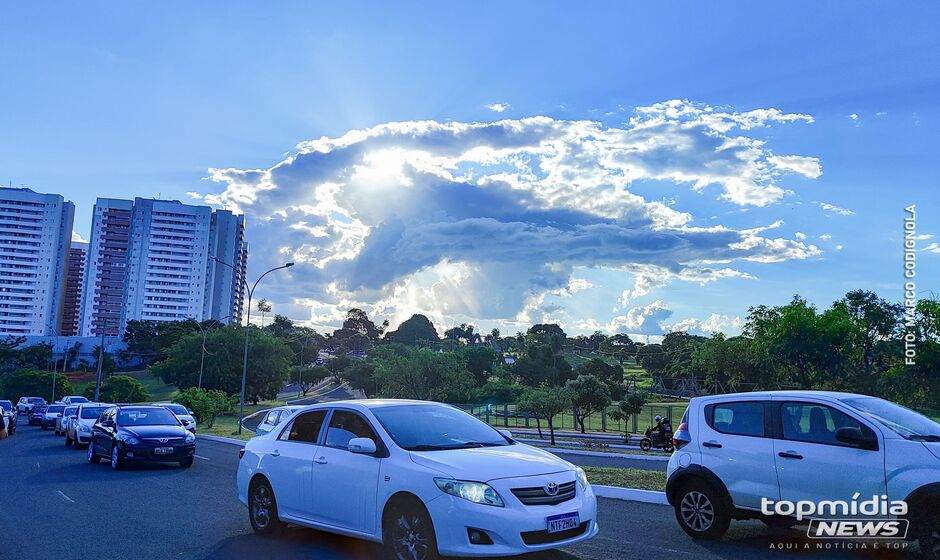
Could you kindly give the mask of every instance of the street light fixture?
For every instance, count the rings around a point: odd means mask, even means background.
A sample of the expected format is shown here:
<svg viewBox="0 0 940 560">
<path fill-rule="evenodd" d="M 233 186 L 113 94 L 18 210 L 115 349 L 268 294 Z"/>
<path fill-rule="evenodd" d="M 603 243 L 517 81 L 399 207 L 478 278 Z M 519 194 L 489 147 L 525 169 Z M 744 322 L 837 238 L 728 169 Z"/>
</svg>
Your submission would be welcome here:
<svg viewBox="0 0 940 560">
<path fill-rule="evenodd" d="M 268 270 L 261 275 L 249 289 L 247 278 L 242 277 L 243 287 L 247 292 L 248 296 L 244 345 L 243 368 L 241 384 L 239 414 L 237 434 L 240 435 L 242 431 L 242 421 L 244 417 L 244 405 L 246 389 L 248 357 L 250 317 L 252 296 L 255 289 L 263 278 L 269 273 L 294 266 L 294 262 L 289 262 L 281 266 Z M 232 269 L 234 273 L 238 274 L 238 270 L 232 265 L 214 257 L 213 260 Z"/>
</svg>

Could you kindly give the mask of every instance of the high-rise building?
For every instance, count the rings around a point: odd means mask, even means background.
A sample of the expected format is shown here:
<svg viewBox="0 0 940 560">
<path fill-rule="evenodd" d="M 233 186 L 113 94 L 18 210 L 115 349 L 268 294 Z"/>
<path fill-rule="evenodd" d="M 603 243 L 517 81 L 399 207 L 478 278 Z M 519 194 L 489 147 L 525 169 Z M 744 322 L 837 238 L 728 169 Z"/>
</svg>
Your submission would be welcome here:
<svg viewBox="0 0 940 560">
<path fill-rule="evenodd" d="M 64 303 L 66 265 L 70 247 L 75 206 L 60 195 L 37 193 L 29 189 L 0 188 L 0 335 L 46 335 L 57 334 Z"/>
<path fill-rule="evenodd" d="M 63 310 L 58 334 L 64 336 L 75 336 L 80 334 L 80 323 L 82 290 L 85 274 L 85 269 L 87 257 L 88 243 L 72 241 L 67 261 Z"/>
<path fill-rule="evenodd" d="M 215 319 L 230 322 L 240 319 L 243 305 L 242 286 L 246 261 L 243 217 L 222 210 L 214 212 L 209 207 L 189 205 L 180 202 L 136 198 L 133 202 L 99 199 L 96 208 L 87 268 L 82 332 L 85 336 L 100 334 L 99 326 L 108 335 L 118 335 L 129 320 L 177 321 L 192 318 L 198 320 Z M 235 270 L 217 264 L 213 257 L 234 266 Z M 104 318 L 104 324 L 95 321 L 96 305 L 99 319 Z"/>
<path fill-rule="evenodd" d="M 124 298 L 124 282 L 127 269 L 131 217 L 133 202 L 126 200 L 98 198 L 94 207 L 81 304 L 81 335 L 86 336 L 118 336 L 120 332 L 122 310 Z"/>
</svg>

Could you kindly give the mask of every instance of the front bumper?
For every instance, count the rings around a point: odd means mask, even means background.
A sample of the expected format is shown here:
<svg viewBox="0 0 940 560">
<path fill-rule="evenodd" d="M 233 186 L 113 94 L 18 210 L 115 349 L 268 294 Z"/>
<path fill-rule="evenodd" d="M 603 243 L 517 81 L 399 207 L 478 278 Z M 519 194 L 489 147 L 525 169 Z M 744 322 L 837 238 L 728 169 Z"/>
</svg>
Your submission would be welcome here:
<svg viewBox="0 0 940 560">
<path fill-rule="evenodd" d="M 507 479 L 489 482 L 500 495 L 505 503 L 504 508 L 477 504 L 444 493 L 426 503 L 434 525 L 439 550 L 442 555 L 465 556 L 507 556 L 567 546 L 594 537 L 598 532 L 596 499 L 590 486 L 585 492 L 578 486 L 575 498 L 556 505 L 525 506 L 511 493 L 511 488 L 529 487 L 548 483 L 547 476 L 545 481 L 533 483 L 533 477 L 522 479 Z M 580 524 L 576 529 L 552 534 L 546 532 L 548 516 L 578 512 Z M 470 544 L 468 529 L 482 531 L 492 540 L 492 544 Z"/>
<path fill-rule="evenodd" d="M 176 462 L 195 456 L 195 443 L 192 444 L 173 445 L 173 453 L 158 454 L 154 452 L 157 446 L 148 446 L 144 445 L 132 446 L 124 444 L 119 444 L 119 452 L 122 458 L 127 461 L 154 462 Z"/>
</svg>

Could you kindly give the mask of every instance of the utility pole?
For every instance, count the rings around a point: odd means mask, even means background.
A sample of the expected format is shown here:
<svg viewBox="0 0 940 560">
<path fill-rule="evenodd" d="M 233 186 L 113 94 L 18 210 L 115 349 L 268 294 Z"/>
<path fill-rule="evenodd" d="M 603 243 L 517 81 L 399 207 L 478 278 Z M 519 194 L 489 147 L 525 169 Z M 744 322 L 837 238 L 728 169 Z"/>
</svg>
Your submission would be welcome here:
<svg viewBox="0 0 940 560">
<path fill-rule="evenodd" d="M 101 338 L 99 348 L 99 354 L 97 362 L 96 381 L 94 396 L 94 402 L 99 402 L 101 380 L 103 368 L 104 343 L 105 339 L 105 333 L 103 324 L 104 322 L 104 317 L 102 317 Z"/>
</svg>

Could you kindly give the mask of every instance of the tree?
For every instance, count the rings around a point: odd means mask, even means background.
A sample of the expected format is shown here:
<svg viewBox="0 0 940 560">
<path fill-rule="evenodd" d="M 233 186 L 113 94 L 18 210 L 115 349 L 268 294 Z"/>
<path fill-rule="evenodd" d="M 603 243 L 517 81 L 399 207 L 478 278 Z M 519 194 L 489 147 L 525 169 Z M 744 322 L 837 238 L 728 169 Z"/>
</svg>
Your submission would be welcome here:
<svg viewBox="0 0 940 560">
<path fill-rule="evenodd" d="M 413 316 L 400 324 L 396 330 L 389 332 L 385 335 L 385 339 L 390 342 L 413 346 L 438 341 L 438 335 L 432 323 L 426 316 L 419 314 L 414 314 Z"/>
<path fill-rule="evenodd" d="M 549 428 L 551 445 L 555 446 L 554 418 L 569 408 L 571 404 L 571 395 L 567 388 L 542 386 L 543 387 L 529 389 L 518 401 L 517 408 L 534 416 L 538 422 L 545 419 Z M 539 423 L 539 430 L 541 435 L 541 428 Z"/>
<path fill-rule="evenodd" d="M 577 377 L 584 376 L 593 376 L 600 380 L 607 388 L 612 399 L 619 400 L 625 391 L 624 386 L 624 372 L 622 367 L 610 364 L 599 358 L 593 358 L 590 360 L 582 363 L 575 367 L 573 374 Z"/>
<path fill-rule="evenodd" d="M 127 375 L 114 375 L 104 380 L 101 385 L 98 399 L 104 402 L 119 403 L 136 403 L 149 401 L 150 397 L 149 393 L 144 385 L 136 379 Z M 91 384 L 86 388 L 85 395 L 93 399 L 94 391 L 94 384 Z"/>
<path fill-rule="evenodd" d="M 182 391 L 174 398 L 174 402 L 185 406 L 191 410 L 198 423 L 208 429 L 213 427 L 214 421 L 218 415 L 229 412 L 237 401 L 237 396 L 228 397 L 223 391 L 203 389 L 192 387 Z"/>
<path fill-rule="evenodd" d="M 278 314 L 276 314 L 270 324 L 264 327 L 265 330 L 274 337 L 287 339 L 293 335 L 296 328 L 292 320 L 285 316 Z"/>
<path fill-rule="evenodd" d="M 580 433 L 585 434 L 585 420 L 595 413 L 604 411 L 611 403 L 610 393 L 605 383 L 593 375 L 580 375 L 575 379 L 567 382 L 566 387 L 571 394 L 573 414 L 580 428 Z"/>
<path fill-rule="evenodd" d="M 20 346 L 20 361 L 22 367 L 38 369 L 45 369 L 49 367 L 52 361 L 53 347 L 50 343 L 38 343 L 27 346 Z"/>
<path fill-rule="evenodd" d="M 184 337 L 196 332 L 200 332 L 199 326 L 207 330 L 223 326 L 220 322 L 212 320 L 206 321 L 197 326 L 193 320 L 175 321 L 155 321 L 129 320 L 122 338 L 126 345 L 125 355 L 137 357 L 147 364 L 165 359 L 167 349 Z"/>
<path fill-rule="evenodd" d="M 96 345 L 93 349 L 92 353 L 95 360 L 94 367 L 97 368 L 99 356 L 102 362 L 102 378 L 106 377 L 115 371 L 116 365 L 112 354 L 106 351 L 105 350 L 102 354 L 100 345 Z"/>
<path fill-rule="evenodd" d="M 0 395 L 16 403 L 22 396 L 36 396 L 44 398 L 48 402 L 53 402 L 52 388 L 53 380 L 53 373 L 27 368 L 4 375 L 0 381 Z M 74 394 L 74 389 L 68 378 L 60 373 L 56 373 L 56 383 L 55 394 L 59 396 Z"/>
<path fill-rule="evenodd" d="M 361 309 L 353 308 L 347 311 L 346 319 L 343 321 L 342 329 L 356 332 L 364 336 L 371 343 L 377 342 L 387 326 L 387 321 L 380 327 L 376 327 L 375 323 L 369 318 L 366 312 Z"/>
<path fill-rule="evenodd" d="M 331 375 L 330 371 L 322 365 L 312 366 L 301 365 L 301 366 L 293 366 L 291 379 L 297 379 L 301 390 L 304 396 L 316 385 Z"/>
<path fill-rule="evenodd" d="M 264 329 L 264 319 L 266 314 L 272 311 L 273 307 L 269 301 L 263 298 L 257 301 L 256 307 L 258 311 L 262 314 L 261 321 L 261 328 Z"/>
<path fill-rule="evenodd" d="M 478 386 L 485 384 L 494 371 L 494 367 L 499 356 L 493 349 L 486 346 L 478 346 L 463 349 L 459 352 L 468 369 L 475 379 L 475 384 Z"/>
<path fill-rule="evenodd" d="M 618 360 L 622 366 L 628 358 L 635 355 L 637 351 L 637 345 L 627 334 L 619 333 L 608 338 L 599 345 L 599 351 L 611 356 Z"/>
<path fill-rule="evenodd" d="M 526 386 L 514 383 L 511 380 L 498 378 L 489 381 L 474 390 L 472 401 L 476 403 L 480 403 L 497 404 L 517 402 L 527 389 Z"/>
<path fill-rule="evenodd" d="M 446 330 L 444 334 L 445 338 L 468 344 L 473 343 L 476 338 L 474 331 L 476 327 L 464 323 L 459 326 L 453 327 L 450 329 Z"/>
<path fill-rule="evenodd" d="M 24 367 L 21 358 L 21 352 L 17 349 L 26 341 L 26 337 L 19 337 L 9 336 L 4 339 L 0 340 L 0 379 L 4 375 L 15 371 Z"/>
<path fill-rule="evenodd" d="M 629 429 L 627 425 L 627 419 L 633 419 L 633 430 L 636 431 L 636 416 L 641 413 L 649 398 L 648 394 L 641 392 L 635 392 L 629 394 L 618 403 L 618 408 L 607 415 L 613 420 L 624 423 L 625 441 L 629 436 Z"/>
<path fill-rule="evenodd" d="M 246 402 L 254 402 L 275 397 L 289 379 L 290 367 L 294 359 L 294 354 L 284 340 L 276 338 L 257 327 L 232 327 L 213 328 L 206 336 L 206 344 L 215 354 L 204 363 L 203 387 L 221 390 L 227 394 L 240 394 L 242 374 L 245 328 L 248 328 L 250 350 L 248 356 L 248 370 L 246 392 Z M 203 335 L 197 332 L 185 337 L 169 349 L 165 360 L 150 366 L 151 373 L 164 381 L 184 389 L 196 386 L 198 377 Z"/>
<path fill-rule="evenodd" d="M 562 386 L 572 377 L 572 369 L 569 363 L 562 357 L 558 357 L 549 345 L 529 345 L 525 355 L 518 358 L 512 368 L 512 373 L 518 377 L 524 384 L 531 386 L 546 384 L 557 387 Z"/>
<path fill-rule="evenodd" d="M 460 357 L 453 353 L 439 353 L 427 348 L 417 348 L 401 347 L 404 351 L 383 346 L 375 349 L 370 355 L 370 361 L 375 367 L 375 373 L 379 388 L 379 394 L 386 397 L 457 402 L 467 402 L 474 380 Z"/>
<path fill-rule="evenodd" d="M 364 393 L 369 397 L 376 395 L 378 389 L 375 374 L 375 366 L 371 363 L 360 360 L 354 360 L 346 368 L 339 372 L 339 376 L 349 384 L 349 386 Z"/>
<path fill-rule="evenodd" d="M 856 367 L 855 391 L 872 395 L 877 384 L 879 372 L 874 371 L 879 354 L 890 353 L 890 345 L 886 342 L 899 334 L 900 320 L 903 310 L 902 306 L 890 303 L 880 298 L 873 291 L 855 290 L 847 293 L 842 300 L 835 302 L 834 307 L 843 309 L 850 318 L 854 326 L 854 342 L 859 350 L 857 356 L 859 363 Z"/>
</svg>

